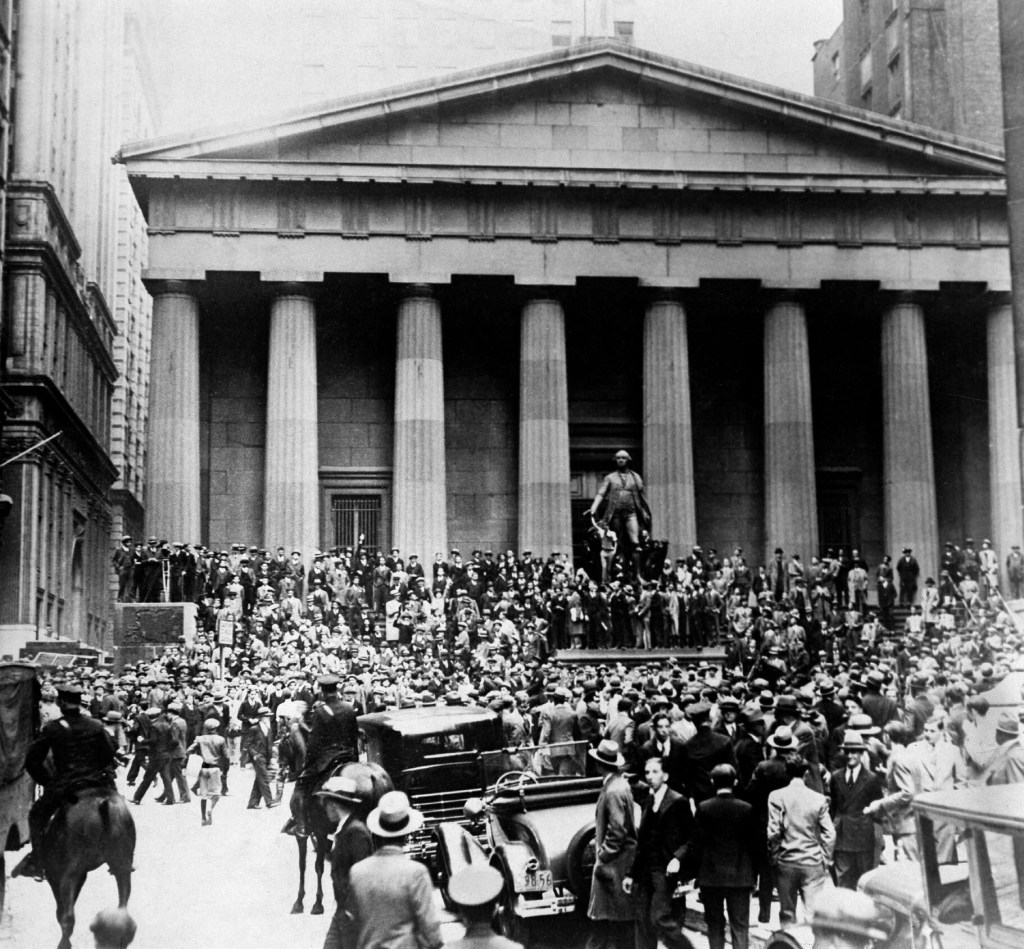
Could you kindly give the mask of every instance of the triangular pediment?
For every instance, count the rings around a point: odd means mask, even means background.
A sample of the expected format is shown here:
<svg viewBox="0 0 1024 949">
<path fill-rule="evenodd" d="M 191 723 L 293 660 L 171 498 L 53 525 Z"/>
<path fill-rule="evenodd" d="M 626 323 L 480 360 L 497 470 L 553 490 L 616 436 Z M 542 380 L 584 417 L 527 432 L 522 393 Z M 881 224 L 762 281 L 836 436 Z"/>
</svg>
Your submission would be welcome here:
<svg viewBox="0 0 1024 949">
<path fill-rule="evenodd" d="M 243 173 L 244 166 L 315 167 L 366 165 L 447 170 L 454 179 L 467 169 L 516 169 L 528 177 L 531 170 L 563 169 L 570 174 L 598 169 L 636 173 L 696 172 L 703 173 L 831 176 L 1002 175 L 1002 152 L 991 146 L 684 63 L 605 40 L 514 62 L 302 109 L 263 122 L 127 146 L 120 156 L 134 176 L 170 163 L 223 162 Z"/>
</svg>

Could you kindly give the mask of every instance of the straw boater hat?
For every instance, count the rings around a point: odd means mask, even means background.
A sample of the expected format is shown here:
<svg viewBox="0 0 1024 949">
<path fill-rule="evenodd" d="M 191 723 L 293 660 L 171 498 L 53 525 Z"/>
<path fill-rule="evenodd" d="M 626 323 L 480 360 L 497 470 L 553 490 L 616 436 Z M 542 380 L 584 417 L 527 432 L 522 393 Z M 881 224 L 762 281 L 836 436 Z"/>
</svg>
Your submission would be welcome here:
<svg viewBox="0 0 1024 949">
<path fill-rule="evenodd" d="M 449 882 L 449 897 L 454 904 L 464 907 L 484 906 L 497 900 L 503 888 L 504 881 L 500 872 L 489 866 L 471 866 L 462 869 L 453 874 Z"/>
<path fill-rule="evenodd" d="M 621 753 L 618 742 L 610 739 L 603 739 L 596 749 L 591 749 L 588 753 L 597 763 L 609 768 L 622 769 L 627 762 Z"/>
<path fill-rule="evenodd" d="M 413 809 L 406 794 L 400 791 L 391 791 L 382 796 L 377 807 L 371 811 L 367 819 L 367 827 L 373 835 L 383 838 L 394 838 L 405 837 L 421 828 L 424 822 L 424 817 L 420 811 Z"/>
<path fill-rule="evenodd" d="M 786 726 L 780 726 L 773 734 L 768 737 L 767 742 L 771 747 L 781 751 L 794 751 L 798 748 L 798 744 L 793 734 L 792 729 Z"/>
<path fill-rule="evenodd" d="M 353 778 L 345 776 L 335 776 L 326 781 L 322 789 L 316 792 L 314 796 L 329 799 L 339 804 L 357 805 L 363 802 L 357 783 Z"/>
</svg>

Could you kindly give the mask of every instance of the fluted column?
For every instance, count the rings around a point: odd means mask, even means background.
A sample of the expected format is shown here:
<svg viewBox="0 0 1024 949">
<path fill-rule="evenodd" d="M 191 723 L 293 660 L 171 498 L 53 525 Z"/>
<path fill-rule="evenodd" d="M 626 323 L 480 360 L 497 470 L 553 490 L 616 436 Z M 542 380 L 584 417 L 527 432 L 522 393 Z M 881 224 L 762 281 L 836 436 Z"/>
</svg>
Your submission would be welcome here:
<svg viewBox="0 0 1024 949">
<path fill-rule="evenodd" d="M 893 554 L 907 545 L 912 548 L 925 576 L 933 575 L 938 568 L 937 512 L 924 314 L 922 306 L 906 295 L 884 311 L 882 318 L 883 476 L 885 507 L 885 550 Z"/>
<path fill-rule="evenodd" d="M 153 307 L 150 370 L 150 396 L 147 439 L 146 523 L 149 533 L 174 541 L 193 543 L 201 539 L 200 521 L 199 352 L 199 311 L 197 297 L 183 284 L 169 284 L 153 295 Z"/>
<path fill-rule="evenodd" d="M 687 317 L 681 302 L 673 297 L 662 297 L 652 301 L 647 308 L 644 325 L 643 404 L 644 473 L 646 490 L 652 513 L 654 535 L 668 540 L 673 556 L 680 556 L 698 541 L 695 508 Z"/>
<path fill-rule="evenodd" d="M 764 367 L 766 562 L 776 547 L 782 547 L 787 555 L 798 553 L 806 565 L 818 552 L 818 534 L 809 348 L 805 311 L 799 302 L 787 298 L 774 303 L 767 311 L 764 323 Z"/>
<path fill-rule="evenodd" d="M 523 307 L 521 323 L 519 457 L 519 550 L 533 550 L 535 555 L 545 557 L 554 550 L 571 554 L 572 535 L 569 484 L 569 447 L 565 320 L 563 309 L 557 299 L 532 299 Z"/>
<path fill-rule="evenodd" d="M 1015 375 L 1012 308 L 1008 301 L 992 307 L 987 315 L 987 344 L 991 518 L 991 539 L 999 557 L 1001 584 L 1005 584 L 1005 561 L 1012 545 L 1024 542 L 1024 519 L 1022 509 L 1020 458 L 1017 449 L 1017 434 L 1015 400 L 1016 384 Z"/>
<path fill-rule="evenodd" d="M 398 314 L 394 434 L 393 543 L 405 557 L 415 552 L 423 563 L 431 562 L 436 551 L 447 552 L 446 470 L 442 338 L 442 316 L 439 302 L 427 286 L 414 286 L 400 303 Z"/>
<path fill-rule="evenodd" d="M 313 298 L 299 288 L 289 288 L 276 297 L 271 305 L 267 395 L 264 499 L 264 545 L 271 550 L 278 545 L 301 550 L 307 568 L 318 545 L 319 526 L 318 426 L 317 387 L 316 314 Z"/>
</svg>

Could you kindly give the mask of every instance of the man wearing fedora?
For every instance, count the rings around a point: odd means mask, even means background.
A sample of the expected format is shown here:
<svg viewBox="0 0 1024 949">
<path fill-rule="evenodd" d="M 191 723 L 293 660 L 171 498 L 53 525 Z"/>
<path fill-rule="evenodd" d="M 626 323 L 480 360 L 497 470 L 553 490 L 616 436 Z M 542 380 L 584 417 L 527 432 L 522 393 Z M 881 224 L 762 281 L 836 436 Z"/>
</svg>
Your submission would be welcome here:
<svg viewBox="0 0 1024 949">
<path fill-rule="evenodd" d="M 333 834 L 334 842 L 330 857 L 331 865 L 331 877 L 337 906 L 324 943 L 324 949 L 350 949 L 354 944 L 347 908 L 351 868 L 373 854 L 373 841 L 366 822 L 370 802 L 368 796 L 351 777 L 337 776 L 329 779 L 315 796 L 319 798 L 329 818 L 335 826 Z"/>
<path fill-rule="evenodd" d="M 522 949 L 522 945 L 495 933 L 492 928 L 494 910 L 504 885 L 502 875 L 494 867 L 477 865 L 464 868 L 453 874 L 449 882 L 449 897 L 457 909 L 466 927 L 464 938 L 446 944 L 446 949 Z"/>
<path fill-rule="evenodd" d="M 1024 783 L 1024 750 L 1020 738 L 1020 722 L 1016 711 L 1002 711 L 997 719 L 995 736 L 997 747 L 985 769 L 985 783 L 990 785 Z"/>
<path fill-rule="evenodd" d="M 846 760 L 844 766 L 832 771 L 830 791 L 831 805 L 830 811 L 836 830 L 835 866 L 836 882 L 841 888 L 856 889 L 859 877 L 875 867 L 875 826 L 871 816 L 865 814 L 865 809 L 884 795 L 880 777 L 868 769 L 865 740 L 860 733 L 852 731 L 845 734 L 842 748 Z"/>
<path fill-rule="evenodd" d="M 603 781 L 595 812 L 596 832 L 595 837 L 596 855 L 588 911 L 591 922 L 585 949 L 631 949 L 634 945 L 634 905 L 632 897 L 623 890 L 623 882 L 630 873 L 636 855 L 637 839 L 632 791 L 621 772 L 626 763 L 617 742 L 604 738 L 597 747 L 588 752 Z"/>
<path fill-rule="evenodd" d="M 351 920 L 354 949 L 372 949 L 379 946 L 409 947 L 413 949 L 439 949 L 443 944 L 430 873 L 423 864 L 412 861 L 404 852 L 403 847 L 407 837 L 422 827 L 424 819 L 421 813 L 411 807 L 408 797 L 401 791 L 391 791 L 382 796 L 378 805 L 368 816 L 367 825 L 377 849 L 375 853 L 350 868 L 347 912 Z"/>
<path fill-rule="evenodd" d="M 265 803 L 267 808 L 275 807 L 281 802 L 272 794 L 269 781 L 269 765 L 272 757 L 273 739 L 271 728 L 272 711 L 265 705 L 257 710 L 258 722 L 248 731 L 244 749 L 253 765 L 254 777 L 253 786 L 249 796 L 248 809 L 259 809 L 261 798 Z"/>
<path fill-rule="evenodd" d="M 787 754 L 785 761 L 789 785 L 768 795 L 768 846 L 776 871 L 780 905 L 780 922 L 784 927 L 796 921 L 797 896 L 802 894 L 806 908 L 813 912 L 817 903 L 833 888 L 828 872 L 833 862 L 836 834 L 830 817 L 828 799 L 807 786 L 804 779 L 808 768 L 807 760 L 797 752 Z M 777 747 L 784 736 L 775 733 L 773 747 Z M 790 733 L 789 741 L 796 741 Z"/>
<path fill-rule="evenodd" d="M 790 729 L 784 727 L 775 731 L 766 741 L 767 759 L 758 763 L 743 793 L 743 798 L 753 807 L 754 835 L 756 840 L 755 867 L 758 877 L 759 922 L 766 923 L 770 921 L 771 899 L 774 887 L 774 877 L 768 850 L 768 801 L 771 793 L 787 786 L 789 780 L 783 756 L 795 750 L 796 742 Z"/>
</svg>

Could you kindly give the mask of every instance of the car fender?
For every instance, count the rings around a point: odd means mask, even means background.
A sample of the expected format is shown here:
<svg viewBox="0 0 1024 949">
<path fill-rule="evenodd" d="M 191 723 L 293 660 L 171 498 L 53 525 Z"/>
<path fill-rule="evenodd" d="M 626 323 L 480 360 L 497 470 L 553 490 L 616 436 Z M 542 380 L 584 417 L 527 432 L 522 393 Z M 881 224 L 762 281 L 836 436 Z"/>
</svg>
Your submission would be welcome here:
<svg viewBox="0 0 1024 949">
<path fill-rule="evenodd" d="M 442 823 L 435 828 L 434 832 L 437 843 L 437 857 L 436 864 L 438 880 L 442 893 L 446 897 L 448 880 L 458 871 L 471 866 L 487 866 L 489 857 L 476 838 L 460 825 L 453 823 Z"/>
<path fill-rule="evenodd" d="M 539 862 L 537 856 L 528 845 L 519 841 L 505 841 L 496 846 L 491 858 L 492 865 L 496 864 L 506 880 L 506 884 L 512 890 L 516 892 L 525 884 L 525 876 L 527 872 L 538 868 Z"/>
</svg>

